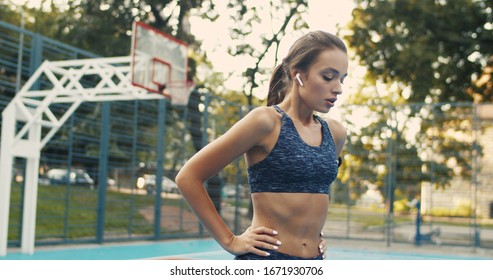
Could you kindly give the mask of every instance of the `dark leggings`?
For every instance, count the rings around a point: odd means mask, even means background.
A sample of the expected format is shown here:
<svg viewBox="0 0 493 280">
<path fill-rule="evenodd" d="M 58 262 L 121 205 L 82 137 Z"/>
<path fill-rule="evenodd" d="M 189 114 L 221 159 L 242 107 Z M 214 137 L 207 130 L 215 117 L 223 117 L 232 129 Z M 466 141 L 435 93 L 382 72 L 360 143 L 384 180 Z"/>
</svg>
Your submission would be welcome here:
<svg viewBox="0 0 493 280">
<path fill-rule="evenodd" d="M 249 253 L 241 255 L 235 257 L 234 260 L 323 260 L 323 255 L 321 254 L 315 257 L 311 258 L 306 258 L 288 255 L 274 250 L 265 250 L 271 254 L 268 256 L 261 256 L 251 253 Z"/>
</svg>

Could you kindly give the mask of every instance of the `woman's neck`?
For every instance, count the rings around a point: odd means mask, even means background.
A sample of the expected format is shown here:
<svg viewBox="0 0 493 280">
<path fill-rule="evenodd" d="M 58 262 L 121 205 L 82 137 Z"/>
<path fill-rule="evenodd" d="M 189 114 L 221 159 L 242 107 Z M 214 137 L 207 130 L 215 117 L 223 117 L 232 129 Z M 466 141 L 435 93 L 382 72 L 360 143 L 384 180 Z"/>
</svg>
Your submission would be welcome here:
<svg viewBox="0 0 493 280">
<path fill-rule="evenodd" d="M 290 92 L 292 93 L 287 94 L 286 98 L 278 105 L 282 110 L 292 118 L 300 122 L 304 125 L 310 125 L 314 120 L 314 111 L 306 106 L 299 97 L 294 92 Z"/>
</svg>

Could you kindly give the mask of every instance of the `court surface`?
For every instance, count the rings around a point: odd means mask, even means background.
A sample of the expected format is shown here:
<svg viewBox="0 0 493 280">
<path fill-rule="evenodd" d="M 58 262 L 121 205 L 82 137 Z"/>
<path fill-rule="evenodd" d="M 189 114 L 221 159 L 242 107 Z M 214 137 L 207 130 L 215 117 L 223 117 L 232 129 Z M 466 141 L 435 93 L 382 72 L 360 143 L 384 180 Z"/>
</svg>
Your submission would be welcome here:
<svg viewBox="0 0 493 280">
<path fill-rule="evenodd" d="M 21 254 L 18 249 L 10 249 L 6 257 L 0 257 L 0 260 L 126 260 L 149 259 L 181 259 L 204 260 L 232 260 L 234 256 L 223 250 L 213 239 L 187 239 L 183 240 L 147 242 L 94 245 L 81 245 L 66 247 L 36 247 L 34 255 Z M 444 246 L 438 251 L 423 250 L 414 246 L 397 248 L 388 247 L 382 249 L 360 248 L 352 246 L 352 248 L 342 247 L 346 241 L 330 240 L 327 255 L 327 260 L 452 260 L 484 260 L 493 259 L 493 251 L 479 254 L 470 252 L 471 248 L 460 251 L 455 251 Z M 350 241 L 352 245 L 355 241 Z"/>
</svg>

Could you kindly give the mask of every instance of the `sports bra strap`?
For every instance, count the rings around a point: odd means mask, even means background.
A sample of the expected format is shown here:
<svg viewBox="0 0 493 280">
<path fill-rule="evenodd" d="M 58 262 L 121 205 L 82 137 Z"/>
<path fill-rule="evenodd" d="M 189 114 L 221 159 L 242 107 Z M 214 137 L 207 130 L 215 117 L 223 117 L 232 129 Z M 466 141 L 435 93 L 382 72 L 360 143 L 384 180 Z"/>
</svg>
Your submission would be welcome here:
<svg viewBox="0 0 493 280">
<path fill-rule="evenodd" d="M 314 114 L 313 116 L 318 120 L 320 124 L 324 125 L 324 122 L 320 116 Z"/>
<path fill-rule="evenodd" d="M 278 105 L 274 105 L 274 108 L 280 113 L 284 115 L 285 113 Z"/>
<path fill-rule="evenodd" d="M 272 106 L 280 113 L 284 116 L 285 115 L 287 114 L 277 105 Z M 321 118 L 317 115 L 314 114 L 314 117 L 320 122 L 318 123 L 324 124 L 324 123 Z"/>
</svg>

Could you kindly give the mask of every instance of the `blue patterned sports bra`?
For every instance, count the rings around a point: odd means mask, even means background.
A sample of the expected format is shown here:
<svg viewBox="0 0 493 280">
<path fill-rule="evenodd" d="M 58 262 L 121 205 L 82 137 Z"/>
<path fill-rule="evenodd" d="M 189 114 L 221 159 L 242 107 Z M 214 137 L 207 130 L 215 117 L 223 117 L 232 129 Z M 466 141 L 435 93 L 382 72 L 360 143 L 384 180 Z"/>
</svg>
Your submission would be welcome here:
<svg viewBox="0 0 493 280">
<path fill-rule="evenodd" d="M 247 168 L 248 180 L 252 193 L 261 192 L 306 193 L 314 193 L 329 194 L 331 184 L 337 176 L 338 170 L 338 162 L 335 145 L 327 123 L 319 117 L 315 116 L 318 121 L 322 124 L 322 142 L 320 146 L 311 146 L 304 142 L 297 130 L 291 118 L 277 106 L 273 106 L 282 114 L 280 133 L 277 142 L 272 150 L 266 158 Z"/>
</svg>

